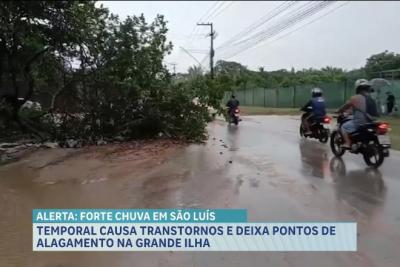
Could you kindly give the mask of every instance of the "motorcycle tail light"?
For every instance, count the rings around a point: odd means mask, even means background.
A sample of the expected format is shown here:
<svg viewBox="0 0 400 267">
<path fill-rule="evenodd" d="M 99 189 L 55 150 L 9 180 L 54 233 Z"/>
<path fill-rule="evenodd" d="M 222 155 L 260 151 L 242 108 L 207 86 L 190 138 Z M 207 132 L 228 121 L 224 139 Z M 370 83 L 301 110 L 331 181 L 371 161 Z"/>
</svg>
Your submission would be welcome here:
<svg viewBox="0 0 400 267">
<path fill-rule="evenodd" d="M 390 129 L 390 127 L 388 123 L 379 123 L 377 126 L 377 131 L 379 135 L 383 135 L 387 133 Z"/>
<path fill-rule="evenodd" d="M 330 124 L 331 120 L 332 119 L 328 116 L 325 116 L 323 120 L 323 123 L 328 124 Z"/>
</svg>

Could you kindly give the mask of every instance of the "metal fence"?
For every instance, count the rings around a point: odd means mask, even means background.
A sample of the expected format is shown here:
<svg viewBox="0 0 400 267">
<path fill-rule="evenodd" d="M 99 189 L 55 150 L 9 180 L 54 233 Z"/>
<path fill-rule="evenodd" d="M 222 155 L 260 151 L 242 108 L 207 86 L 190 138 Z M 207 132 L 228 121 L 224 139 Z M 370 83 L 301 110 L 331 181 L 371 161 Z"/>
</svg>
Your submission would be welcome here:
<svg viewBox="0 0 400 267">
<path fill-rule="evenodd" d="M 329 108 L 337 108 L 344 104 L 347 99 L 354 94 L 354 81 L 343 81 L 345 82 L 327 83 L 323 83 L 312 85 L 302 85 L 290 87 L 274 88 L 260 88 L 256 87 L 243 89 L 244 88 L 235 88 L 231 91 L 225 92 L 223 103 L 226 103 L 230 97 L 232 93 L 234 93 L 242 106 L 276 107 L 281 108 L 298 108 L 304 105 L 310 98 L 310 92 L 313 87 L 319 87 L 323 90 L 328 109 Z M 375 92 L 373 96 L 378 104 L 382 112 L 385 112 L 385 107 L 387 92 L 393 93 L 396 99 L 396 103 L 399 103 L 400 99 L 400 80 L 392 80 L 390 86 L 386 86 L 379 92 Z"/>
</svg>

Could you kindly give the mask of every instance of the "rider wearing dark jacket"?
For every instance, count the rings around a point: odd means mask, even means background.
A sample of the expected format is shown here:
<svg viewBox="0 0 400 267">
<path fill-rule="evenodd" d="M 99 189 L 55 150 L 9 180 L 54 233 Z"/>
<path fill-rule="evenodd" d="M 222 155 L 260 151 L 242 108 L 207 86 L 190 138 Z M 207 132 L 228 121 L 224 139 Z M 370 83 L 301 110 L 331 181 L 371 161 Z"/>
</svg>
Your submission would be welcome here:
<svg viewBox="0 0 400 267">
<path fill-rule="evenodd" d="M 310 127 L 310 122 L 322 119 L 326 114 L 326 107 L 324 98 L 322 96 L 322 90 L 319 88 L 313 88 L 311 92 L 312 93 L 312 97 L 301 109 L 301 110 L 306 112 L 303 116 L 302 118 L 303 124 L 306 130 L 306 134 L 311 134 Z"/>
<path fill-rule="evenodd" d="M 240 104 L 238 100 L 236 99 L 234 95 L 232 95 L 230 100 L 228 101 L 226 105 L 228 108 L 228 114 L 230 115 L 232 111 L 233 110 L 234 110 L 239 107 L 239 103 Z"/>
</svg>

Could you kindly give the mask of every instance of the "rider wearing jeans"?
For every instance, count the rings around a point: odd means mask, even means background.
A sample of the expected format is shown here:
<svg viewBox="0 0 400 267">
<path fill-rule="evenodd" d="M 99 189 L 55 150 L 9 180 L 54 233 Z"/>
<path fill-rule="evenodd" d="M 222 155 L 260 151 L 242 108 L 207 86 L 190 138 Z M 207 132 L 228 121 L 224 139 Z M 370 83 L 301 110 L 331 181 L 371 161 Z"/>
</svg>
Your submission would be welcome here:
<svg viewBox="0 0 400 267">
<path fill-rule="evenodd" d="M 342 125 L 341 130 L 345 143 L 345 144 L 341 146 L 345 149 L 350 149 L 351 143 L 350 134 L 358 130 L 360 126 L 364 124 L 373 121 L 372 116 L 377 116 L 376 104 L 370 96 L 370 92 L 372 92 L 372 88 L 370 84 L 366 79 L 360 79 L 355 82 L 356 91 L 356 95 L 352 96 L 347 103 L 342 106 L 337 112 L 341 113 L 350 108 L 352 108 L 353 119 L 346 122 Z"/>
</svg>

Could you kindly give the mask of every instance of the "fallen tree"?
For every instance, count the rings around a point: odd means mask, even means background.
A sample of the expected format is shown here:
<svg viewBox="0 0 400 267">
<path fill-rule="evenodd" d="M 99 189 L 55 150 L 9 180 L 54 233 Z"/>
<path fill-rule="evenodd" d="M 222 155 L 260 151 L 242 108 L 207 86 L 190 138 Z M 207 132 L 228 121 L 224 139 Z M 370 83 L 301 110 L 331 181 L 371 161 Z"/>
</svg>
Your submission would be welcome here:
<svg viewBox="0 0 400 267">
<path fill-rule="evenodd" d="M 85 143 L 95 143 L 100 140 L 116 138 L 122 139 L 143 138 L 158 136 L 166 136 L 198 141 L 204 139 L 206 122 L 210 120 L 207 106 L 218 107 L 223 91 L 217 81 L 213 81 L 205 76 L 183 83 L 172 83 L 172 78 L 163 62 L 164 57 L 172 51 L 172 44 L 167 41 L 166 34 L 168 30 L 163 16 L 159 15 L 149 24 L 143 16 L 130 16 L 122 21 L 102 6 L 96 7 L 94 1 L 78 2 L 63 1 L 55 2 L 33 1 L 1 2 L 0 63 L 0 96 L 2 100 L 0 129 L 2 137 L 18 126 L 22 133 L 36 136 L 40 141 L 52 139 L 62 144 L 70 140 L 80 140 Z M 39 101 L 43 108 L 39 113 L 20 109 L 27 100 Z M 195 97 L 201 100 L 197 103 L 192 102 Z"/>
</svg>

